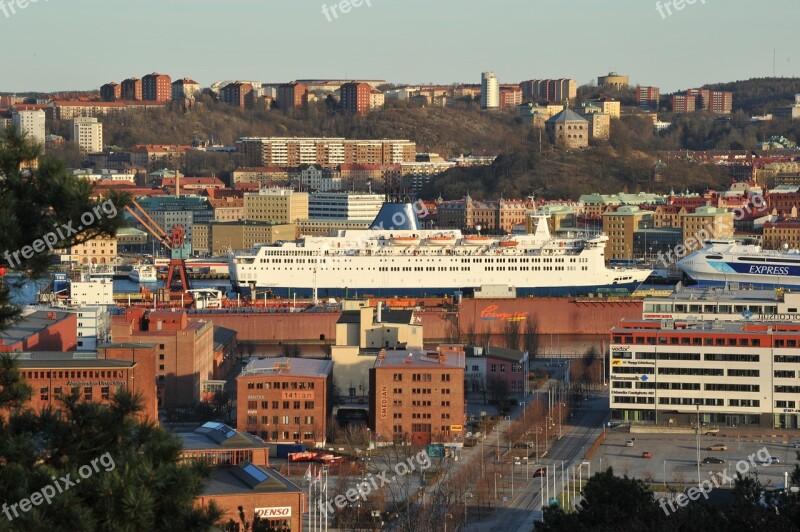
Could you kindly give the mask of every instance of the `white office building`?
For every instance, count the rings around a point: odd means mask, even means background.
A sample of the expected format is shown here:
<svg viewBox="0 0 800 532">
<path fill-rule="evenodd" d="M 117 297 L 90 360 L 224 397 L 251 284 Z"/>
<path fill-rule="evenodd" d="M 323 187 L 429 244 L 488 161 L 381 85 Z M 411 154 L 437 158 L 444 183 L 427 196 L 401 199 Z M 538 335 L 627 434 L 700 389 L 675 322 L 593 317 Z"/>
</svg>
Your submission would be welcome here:
<svg viewBox="0 0 800 532">
<path fill-rule="evenodd" d="M 500 105 L 500 92 L 498 79 L 493 72 L 483 72 L 481 79 L 481 107 L 484 109 L 498 109 Z"/>
<path fill-rule="evenodd" d="M 73 311 L 77 316 L 77 351 L 96 351 L 98 344 L 109 343 L 111 339 L 110 328 L 110 315 L 106 306 L 85 306 Z"/>
<path fill-rule="evenodd" d="M 73 120 L 72 137 L 72 141 L 78 144 L 83 151 L 89 153 L 98 153 L 103 151 L 103 127 L 97 118 L 89 117 L 77 117 Z"/>
<path fill-rule="evenodd" d="M 24 110 L 13 113 L 12 120 L 15 127 L 21 132 L 27 135 L 28 138 L 44 146 L 45 142 L 45 125 L 46 119 L 45 112 L 40 109 L 38 110 Z"/>
<path fill-rule="evenodd" d="M 373 194 L 342 192 L 317 192 L 309 195 L 309 219 L 370 220 L 374 220 L 378 214 L 384 202 L 384 196 L 380 194 Z"/>
</svg>

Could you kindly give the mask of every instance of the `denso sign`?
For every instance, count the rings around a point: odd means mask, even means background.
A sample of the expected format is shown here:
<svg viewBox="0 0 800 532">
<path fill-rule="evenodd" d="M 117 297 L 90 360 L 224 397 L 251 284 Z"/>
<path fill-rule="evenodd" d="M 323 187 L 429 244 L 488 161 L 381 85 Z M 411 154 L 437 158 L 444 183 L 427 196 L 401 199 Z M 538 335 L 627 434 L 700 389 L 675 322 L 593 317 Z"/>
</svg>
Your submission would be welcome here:
<svg viewBox="0 0 800 532">
<path fill-rule="evenodd" d="M 291 517 L 291 507 L 274 507 L 270 508 L 255 508 L 255 513 L 258 517 L 266 519 L 283 518 Z"/>
</svg>

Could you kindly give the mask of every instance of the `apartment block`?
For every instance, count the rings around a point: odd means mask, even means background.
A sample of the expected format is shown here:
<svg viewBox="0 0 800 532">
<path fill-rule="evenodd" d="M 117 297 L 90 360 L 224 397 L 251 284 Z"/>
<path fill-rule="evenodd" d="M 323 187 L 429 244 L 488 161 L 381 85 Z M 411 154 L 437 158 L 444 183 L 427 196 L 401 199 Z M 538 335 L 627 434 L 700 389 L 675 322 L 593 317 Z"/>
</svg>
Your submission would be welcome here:
<svg viewBox="0 0 800 532">
<path fill-rule="evenodd" d="M 481 109 L 497 109 L 500 105 L 500 99 L 499 83 L 497 78 L 493 72 L 484 72 L 481 76 Z"/>
<path fill-rule="evenodd" d="M 277 99 L 278 107 L 283 110 L 296 109 L 301 108 L 307 103 L 308 97 L 308 87 L 304 83 L 294 83 L 282 84 L 278 86 L 277 93 Z"/>
<path fill-rule="evenodd" d="M 660 88 L 651 86 L 639 86 L 637 89 L 637 94 L 638 104 L 640 108 L 647 109 L 658 110 L 660 103 Z"/>
<path fill-rule="evenodd" d="M 800 325 L 795 323 L 745 321 L 737 322 L 709 321 L 623 321 L 610 333 L 610 404 L 612 421 L 644 422 L 661 426 L 692 426 L 698 421 L 708 427 L 748 427 L 796 429 L 800 427 L 800 410 L 798 406 L 800 358 L 797 353 L 800 340 Z"/>
<path fill-rule="evenodd" d="M 231 249 L 237 251 L 250 250 L 257 244 L 268 244 L 280 241 L 294 241 L 298 236 L 297 225 L 291 224 L 249 221 L 234 221 L 232 222 L 212 222 L 205 224 L 195 224 L 193 230 L 192 249 L 199 253 L 206 253 L 215 256 L 225 256 Z"/>
<path fill-rule="evenodd" d="M 687 94 L 677 94 L 672 96 L 672 109 L 673 113 L 688 113 L 695 112 L 696 108 L 696 98 Z"/>
<path fill-rule="evenodd" d="M 701 206 L 690 212 L 683 214 L 681 218 L 683 233 L 683 245 L 688 250 L 696 250 L 702 248 L 706 239 L 719 239 L 732 238 L 734 231 L 734 213 L 724 208 L 709 206 Z"/>
<path fill-rule="evenodd" d="M 76 245 L 69 249 L 69 253 L 72 261 L 81 264 L 115 264 L 117 259 L 117 239 L 114 237 L 98 237 Z"/>
<path fill-rule="evenodd" d="M 249 83 L 235 82 L 227 85 L 220 90 L 219 94 L 220 102 L 240 108 L 253 107 L 253 85 Z"/>
<path fill-rule="evenodd" d="M 142 100 L 147 101 L 165 102 L 171 100 L 172 95 L 171 78 L 167 75 L 155 73 L 151 73 L 142 77 Z"/>
<path fill-rule="evenodd" d="M 12 115 L 12 120 L 13 124 L 18 131 L 24 134 L 31 140 L 43 146 L 45 143 L 46 131 L 45 127 L 46 121 L 46 116 L 44 110 L 39 109 L 35 110 L 23 110 L 15 111 Z"/>
<path fill-rule="evenodd" d="M 103 125 L 99 122 L 97 118 L 89 117 L 78 117 L 73 120 L 72 137 L 73 142 L 77 143 L 84 152 L 93 153 L 102 152 L 104 147 L 103 140 Z"/>
<path fill-rule="evenodd" d="M 243 164 L 248 167 L 295 167 L 306 164 L 318 165 L 329 168 L 345 164 L 371 164 L 388 165 L 414 161 L 416 157 L 416 143 L 403 139 L 361 140 L 347 140 L 343 138 L 283 137 L 247 137 L 237 140 L 238 151 L 242 154 Z"/>
<path fill-rule="evenodd" d="M 171 100 L 176 101 L 187 100 L 195 98 L 196 95 L 200 93 L 200 85 L 195 81 L 185 77 L 171 83 Z"/>
<path fill-rule="evenodd" d="M 377 442 L 408 443 L 419 445 L 454 442 L 464 437 L 464 426 L 466 422 L 464 393 L 465 359 L 463 346 L 440 346 L 439 350 L 431 352 L 422 350 L 396 351 L 381 350 L 369 373 L 370 407 L 370 425 Z"/>
<path fill-rule="evenodd" d="M 499 95 L 499 105 L 501 109 L 505 109 L 515 107 L 521 105 L 523 100 L 522 95 L 522 91 L 520 87 L 516 85 L 509 85 L 505 84 L 500 86 Z"/>
<path fill-rule="evenodd" d="M 634 235 L 637 231 L 653 227 L 654 220 L 652 211 L 645 211 L 636 206 L 624 205 L 613 211 L 607 211 L 602 214 L 603 224 L 603 231 L 608 237 L 605 250 L 605 256 L 607 260 L 620 259 L 634 259 Z"/>
<path fill-rule="evenodd" d="M 365 83 L 350 82 L 342 85 L 340 89 L 341 98 L 340 98 L 342 109 L 347 112 L 363 115 L 368 114 L 371 108 L 371 96 L 373 89 L 369 84 Z"/>
<path fill-rule="evenodd" d="M 525 81 L 519 84 L 522 90 L 523 101 L 545 101 L 555 103 L 564 103 L 568 100 L 574 100 L 577 95 L 577 85 L 575 80 L 563 78 L 561 79 L 537 79 Z"/>
<path fill-rule="evenodd" d="M 121 100 L 142 101 L 143 99 L 143 89 L 142 80 L 138 78 L 129 78 L 121 82 Z"/>
<path fill-rule="evenodd" d="M 274 187 L 275 188 L 262 189 L 257 193 L 244 193 L 244 220 L 251 221 L 281 223 L 293 223 L 299 220 L 308 218 L 309 194 L 304 192 L 296 192 L 291 189 Z"/>
<path fill-rule="evenodd" d="M 601 113 L 607 114 L 612 118 L 620 119 L 621 106 L 619 101 L 608 97 L 603 97 L 601 98 L 587 101 L 585 106 L 590 107 L 598 108 Z"/>
<path fill-rule="evenodd" d="M 332 390 L 332 362 L 328 360 L 293 358 L 271 358 L 265 359 L 251 358 L 236 380 L 237 390 L 237 425 L 240 430 L 256 435 L 269 442 L 288 443 L 302 442 L 312 445 L 326 443 L 327 418 L 332 413 L 332 402 L 329 395 Z"/>
<path fill-rule="evenodd" d="M 113 102 L 121 99 L 122 95 L 122 89 L 121 85 L 115 82 L 111 82 L 101 86 L 100 91 L 102 101 Z"/>
</svg>

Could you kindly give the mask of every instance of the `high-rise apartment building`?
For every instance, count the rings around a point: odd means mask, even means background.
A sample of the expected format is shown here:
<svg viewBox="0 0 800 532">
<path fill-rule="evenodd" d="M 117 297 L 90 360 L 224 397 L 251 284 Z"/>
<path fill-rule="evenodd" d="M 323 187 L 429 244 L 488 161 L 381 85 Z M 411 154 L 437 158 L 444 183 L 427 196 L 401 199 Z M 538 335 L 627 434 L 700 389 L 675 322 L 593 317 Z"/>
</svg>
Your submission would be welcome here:
<svg viewBox="0 0 800 532">
<path fill-rule="evenodd" d="M 200 92 L 200 87 L 197 82 L 188 78 L 184 77 L 185 78 L 174 81 L 171 85 L 171 96 L 172 100 L 176 101 L 192 99 Z"/>
<path fill-rule="evenodd" d="M 277 97 L 278 107 L 283 110 L 302 108 L 307 103 L 308 89 L 305 84 L 293 82 L 295 83 L 282 84 L 278 86 L 277 93 Z"/>
<path fill-rule="evenodd" d="M 498 109 L 500 105 L 500 91 L 498 79 L 493 72 L 483 72 L 481 78 L 481 107 L 484 109 Z"/>
<path fill-rule="evenodd" d="M 637 91 L 638 103 L 640 108 L 658 110 L 660 99 L 660 91 L 659 87 L 647 86 L 639 86 Z"/>
<path fill-rule="evenodd" d="M 553 103 L 564 103 L 568 100 L 574 100 L 577 95 L 577 86 L 576 81 L 572 79 L 563 78 L 561 79 L 537 79 L 525 81 L 520 83 L 523 99 L 527 101 L 539 101 L 541 100 Z"/>
<path fill-rule="evenodd" d="M 305 164 L 319 165 L 325 167 L 333 167 L 344 164 L 369 164 L 388 165 L 416 161 L 416 143 L 403 139 L 359 140 L 348 140 L 341 138 L 285 137 L 257 137 L 255 138 L 242 138 L 237 141 L 238 150 L 242 155 L 242 165 L 248 167 L 295 167 Z"/>
<path fill-rule="evenodd" d="M 46 116 L 44 110 L 39 109 L 35 110 L 21 110 L 12 114 L 12 121 L 17 130 L 27 135 L 28 138 L 43 146 L 45 143 L 45 128 Z"/>
<path fill-rule="evenodd" d="M 115 82 L 111 82 L 103 85 L 100 89 L 101 99 L 107 102 L 113 102 L 121 99 L 122 96 L 121 85 Z"/>
<path fill-rule="evenodd" d="M 350 82 L 342 85 L 340 89 L 341 101 L 342 109 L 348 112 L 364 115 L 368 114 L 371 106 L 371 100 L 372 88 L 369 84 L 365 83 Z"/>
<path fill-rule="evenodd" d="M 103 151 L 103 127 L 97 118 L 89 117 L 77 117 L 73 120 L 72 137 L 73 142 L 77 143 L 83 151 L 90 153 L 98 153 Z"/>
<path fill-rule="evenodd" d="M 250 83 L 234 82 L 229 84 L 228 84 L 221 89 L 219 94 L 220 100 L 223 103 L 241 108 L 252 107 L 253 97 L 253 85 Z"/>
<path fill-rule="evenodd" d="M 170 76 L 156 73 L 146 75 L 142 79 L 142 99 L 145 101 L 155 101 L 160 102 L 169 101 L 172 95 L 171 80 Z"/>
<path fill-rule="evenodd" d="M 244 195 L 244 221 L 280 223 L 291 223 L 309 218 L 309 194 L 305 192 L 294 192 L 291 188 L 275 188 L 262 189 L 257 193 L 248 193 Z"/>
<path fill-rule="evenodd" d="M 138 101 L 142 101 L 142 80 L 138 78 L 129 78 L 121 82 L 121 100 Z"/>
</svg>

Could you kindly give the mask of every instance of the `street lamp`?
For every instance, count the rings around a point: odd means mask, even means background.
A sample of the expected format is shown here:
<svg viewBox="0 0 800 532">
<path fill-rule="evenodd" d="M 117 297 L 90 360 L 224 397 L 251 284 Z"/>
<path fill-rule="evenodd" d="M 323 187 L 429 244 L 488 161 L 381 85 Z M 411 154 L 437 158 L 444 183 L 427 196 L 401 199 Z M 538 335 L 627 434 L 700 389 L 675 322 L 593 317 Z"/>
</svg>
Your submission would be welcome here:
<svg viewBox="0 0 800 532">
<path fill-rule="evenodd" d="M 497 480 L 498 474 L 502 480 L 502 474 L 495 472 L 495 484 L 494 488 L 495 492 L 495 499 L 496 501 L 498 497 L 497 494 Z"/>
<path fill-rule="evenodd" d="M 468 513 L 467 500 L 468 498 L 472 498 L 473 494 L 469 492 L 465 492 L 467 493 L 464 493 L 464 521 L 465 525 L 467 524 L 468 520 Z"/>
</svg>

